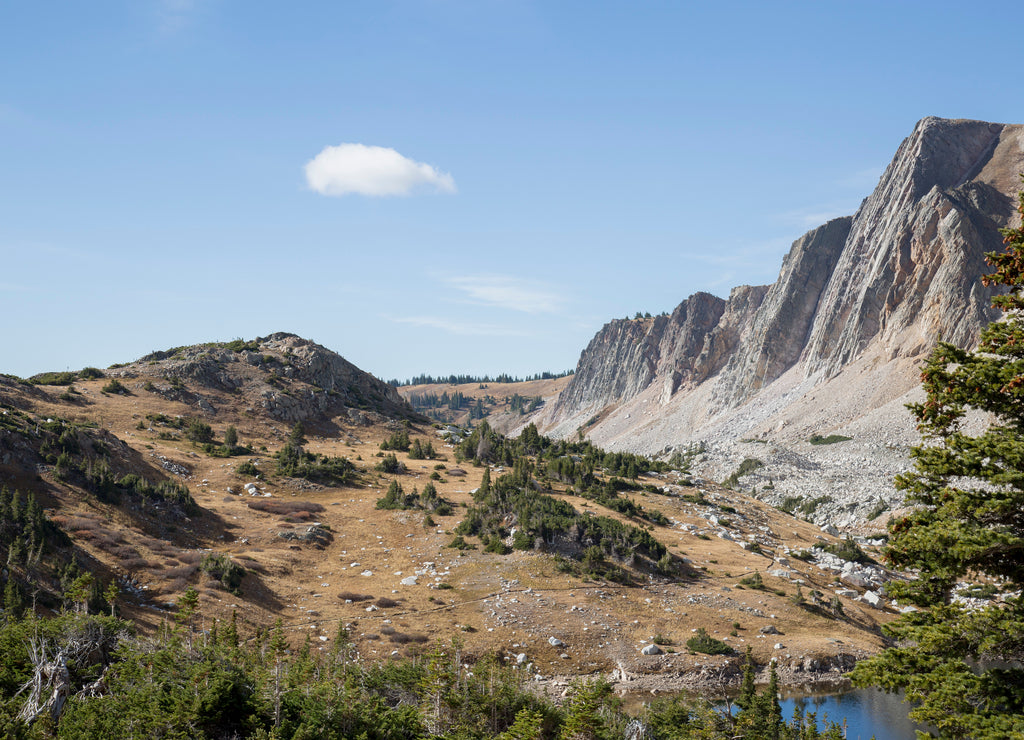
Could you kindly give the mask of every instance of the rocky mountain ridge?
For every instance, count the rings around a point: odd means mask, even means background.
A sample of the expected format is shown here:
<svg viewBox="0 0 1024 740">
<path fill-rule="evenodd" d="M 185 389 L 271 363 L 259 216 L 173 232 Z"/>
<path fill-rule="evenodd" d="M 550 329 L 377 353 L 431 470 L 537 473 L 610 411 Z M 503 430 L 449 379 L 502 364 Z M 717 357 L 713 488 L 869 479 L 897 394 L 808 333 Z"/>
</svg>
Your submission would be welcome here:
<svg viewBox="0 0 1024 740">
<path fill-rule="evenodd" d="M 709 450 L 697 469 L 720 480 L 752 453 L 741 440 L 757 440 L 762 481 L 772 502 L 808 495 L 803 486 L 792 486 L 801 468 L 784 461 L 798 455 L 823 467 L 813 479 L 834 505 L 817 507 L 819 519 L 851 523 L 877 509 L 879 497 L 891 506 L 899 502 L 888 472 L 906 465 L 905 448 L 916 439 L 903 403 L 917 385 L 919 364 L 940 337 L 966 348 L 973 345 L 981 328 L 999 315 L 990 307 L 991 293 L 979 280 L 987 271 L 983 254 L 1003 247 L 999 229 L 1010 223 L 1024 165 L 1024 126 L 926 117 L 900 146 L 877 186 L 854 215 L 832 220 L 794 241 L 774 285 L 735 287 L 727 301 L 701 292 L 687 298 L 669 315 L 653 319 L 612 321 L 601 329 L 581 355 L 575 375 L 558 398 L 533 419 L 544 432 L 567 437 L 582 432 L 605 448 L 664 455 L 702 442 Z M 851 424 L 858 429 L 854 444 L 880 445 L 880 450 L 848 460 L 831 450 L 807 448 L 810 435 L 842 432 Z M 850 481 L 866 470 L 885 471 L 886 479 L 851 488 Z"/>
<path fill-rule="evenodd" d="M 213 413 L 212 401 L 200 389 L 240 394 L 273 419 L 287 423 L 302 422 L 343 414 L 353 419 L 367 413 L 387 417 L 414 418 L 418 416 L 392 386 L 361 370 L 338 354 L 316 343 L 289 333 L 279 332 L 247 342 L 241 341 L 195 345 L 151 353 L 135 361 L 107 371 L 108 376 L 153 383 L 154 388 L 167 398 L 184 401 L 207 413 Z M 190 381 L 195 390 L 184 388 L 184 381 Z"/>
</svg>

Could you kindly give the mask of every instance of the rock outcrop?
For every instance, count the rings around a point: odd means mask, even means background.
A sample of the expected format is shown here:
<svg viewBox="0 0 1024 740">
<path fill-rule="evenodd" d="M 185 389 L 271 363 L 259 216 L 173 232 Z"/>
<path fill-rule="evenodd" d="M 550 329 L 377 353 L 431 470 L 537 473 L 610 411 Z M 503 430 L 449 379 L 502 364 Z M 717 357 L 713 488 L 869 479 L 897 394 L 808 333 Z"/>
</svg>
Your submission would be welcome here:
<svg viewBox="0 0 1024 740">
<path fill-rule="evenodd" d="M 283 422 L 308 422 L 358 410 L 395 418 L 420 418 L 393 387 L 361 370 L 338 354 L 318 344 L 289 333 L 277 333 L 249 342 L 196 345 L 152 353 L 132 363 L 107 371 L 111 375 L 128 378 L 150 378 L 154 388 L 163 395 L 195 406 L 201 411 L 212 412 L 214 400 L 203 393 L 203 389 L 242 394 L 273 418 Z"/>
<path fill-rule="evenodd" d="M 569 436 L 583 429 L 598 445 L 656 455 L 697 441 L 734 442 L 742 438 L 785 442 L 813 432 L 837 430 L 884 408 L 889 417 L 917 383 L 920 362 L 940 338 L 963 347 L 973 346 L 981 329 L 998 315 L 990 306 L 992 294 L 979 279 L 987 272 L 984 254 L 1002 249 L 1000 230 L 1011 222 L 1024 164 L 1024 126 L 925 117 L 902 144 L 874 190 L 853 216 L 834 219 L 797 239 L 784 261 L 777 281 L 772 286 L 735 288 L 727 302 L 701 292 L 683 301 L 670 316 L 606 324 L 582 354 L 574 377 L 557 400 L 533 419 L 547 433 Z"/>
</svg>

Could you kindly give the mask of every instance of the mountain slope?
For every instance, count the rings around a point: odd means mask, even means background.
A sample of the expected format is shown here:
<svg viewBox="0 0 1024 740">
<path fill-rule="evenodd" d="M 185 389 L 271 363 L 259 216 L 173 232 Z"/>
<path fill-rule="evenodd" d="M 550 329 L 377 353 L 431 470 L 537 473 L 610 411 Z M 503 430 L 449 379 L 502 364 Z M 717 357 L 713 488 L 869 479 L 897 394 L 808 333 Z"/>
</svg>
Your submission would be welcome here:
<svg viewBox="0 0 1024 740">
<path fill-rule="evenodd" d="M 370 661 L 421 653 L 428 642 L 447 645 L 458 635 L 467 660 L 490 654 L 507 656 L 533 677 L 613 671 L 624 687 L 671 688 L 709 686 L 739 681 L 742 649 L 749 644 L 761 665 L 775 656 L 787 682 L 838 678 L 856 659 L 880 649 L 878 626 L 894 615 L 877 591 L 889 576 L 880 569 L 839 571 L 844 566 L 820 548 L 842 546 L 815 527 L 738 493 L 693 483 L 682 470 L 643 473 L 644 461 L 539 439 L 534 431 L 507 445 L 480 425 L 463 441 L 420 420 L 374 380 L 312 342 L 281 334 L 258 340 L 177 348 L 103 371 L 49 374 L 32 383 L 0 375 L 0 482 L 22 492 L 16 509 L 35 512 L 0 528 L 0 543 L 10 554 L 0 585 L 13 583 L 23 611 L 41 585 L 36 606 L 43 611 L 65 608 L 116 609 L 147 634 L 172 621 L 187 587 L 198 590 L 197 630 L 236 622 L 243 639 L 281 619 L 290 643 L 326 650 L 344 625 L 361 656 Z M 697 628 L 737 648 L 738 654 L 714 656 L 650 649 L 652 642 L 683 644 Z M 95 598 L 72 597 L 73 577 L 94 577 Z M 290 418 L 302 419 L 306 436 L 297 441 Z M 784 649 L 763 635 L 786 633 Z M 739 587 L 756 572 L 762 588 Z M 521 444 L 533 450 L 511 459 L 510 450 Z M 0 513 L 11 509 L 10 497 L 0 497 Z M 476 392 L 505 394 L 497 385 Z"/>
<path fill-rule="evenodd" d="M 650 454 L 669 453 L 703 441 L 711 446 L 703 468 L 706 475 L 723 478 L 752 452 L 740 441 L 757 438 L 766 466 L 751 482 L 772 486 L 769 500 L 810 495 L 793 465 L 785 462 L 794 453 L 834 471 L 835 485 L 826 482 L 823 492 L 837 501 L 820 509 L 819 517 L 834 519 L 850 505 L 864 516 L 880 496 L 891 505 L 897 501 L 889 473 L 904 464 L 904 447 L 915 439 L 902 405 L 917 385 L 917 366 L 939 338 L 971 347 L 982 327 L 998 315 L 990 307 L 991 292 L 979 282 L 986 269 L 983 253 L 1001 249 L 1000 229 L 1010 222 L 1024 164 L 1024 126 L 925 117 L 902 144 L 874 190 L 853 216 L 833 220 L 795 241 L 773 286 L 736 288 L 726 303 L 702 293 L 688 298 L 665 320 L 610 321 L 582 353 L 575 375 L 557 400 L 533 418 L 544 432 L 567 437 L 583 430 L 601 446 Z M 860 437 L 846 448 L 810 449 L 808 437 L 839 431 L 854 424 Z M 885 474 L 852 491 L 848 480 L 866 464 Z M 699 328 L 686 323 L 696 304 L 709 307 Z"/>
</svg>

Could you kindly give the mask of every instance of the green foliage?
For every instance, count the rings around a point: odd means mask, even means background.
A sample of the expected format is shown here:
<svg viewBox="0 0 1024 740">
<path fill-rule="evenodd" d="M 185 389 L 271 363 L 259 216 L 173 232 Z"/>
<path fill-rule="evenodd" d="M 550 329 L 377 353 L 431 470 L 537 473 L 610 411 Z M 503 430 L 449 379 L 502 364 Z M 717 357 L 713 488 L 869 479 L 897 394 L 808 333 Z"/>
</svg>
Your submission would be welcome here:
<svg viewBox="0 0 1024 740">
<path fill-rule="evenodd" d="M 756 589 L 763 589 L 764 587 L 763 579 L 759 571 L 756 571 L 749 576 L 744 577 L 740 579 L 739 583 L 747 588 Z"/>
<path fill-rule="evenodd" d="M 305 451 L 302 445 L 290 440 L 275 454 L 277 473 L 288 477 L 301 478 L 330 485 L 349 485 L 355 478 L 355 467 L 347 458 L 322 455 Z"/>
<path fill-rule="evenodd" d="M 259 339 L 248 341 L 248 342 L 240 338 L 224 343 L 223 347 L 236 353 L 239 353 L 244 351 L 255 352 L 260 351 L 261 343 Z"/>
<path fill-rule="evenodd" d="M 195 418 L 188 420 L 185 432 L 187 438 L 192 441 L 198 443 L 207 443 L 212 442 L 214 435 L 212 427 L 199 419 Z"/>
<path fill-rule="evenodd" d="M 850 441 L 852 437 L 836 434 L 825 436 L 814 434 L 808 440 L 811 445 L 828 445 L 846 441 Z"/>
<path fill-rule="evenodd" d="M 423 444 L 418 438 L 413 440 L 408 450 L 408 455 L 410 459 L 418 460 L 423 459 L 436 459 L 437 454 L 430 440 Z"/>
<path fill-rule="evenodd" d="M 204 740 L 235 738 L 290 740 L 408 740 L 441 737 L 463 740 L 611 740 L 625 737 L 630 718 L 605 681 L 574 681 L 562 706 L 529 688 L 525 674 L 492 655 L 469 659 L 455 642 L 448 648 L 436 646 L 418 659 L 396 659 L 379 663 L 354 661 L 354 644 L 342 626 L 329 649 L 313 650 L 309 641 L 292 640 L 280 622 L 268 633 L 244 640 L 235 616 L 226 624 L 214 622 L 206 636 L 194 632 L 202 621 L 194 590 L 179 600 L 178 626 L 150 638 L 134 636 L 128 623 L 109 617 L 65 614 L 49 619 L 0 620 L 0 733 L 9 738 L 166 738 Z M 744 683 L 740 712 L 732 718 L 682 696 L 654 699 L 639 718 L 657 740 L 723 740 L 740 736 L 752 740 L 832 740 L 842 737 L 833 726 L 823 733 L 806 731 L 801 717 L 790 725 L 781 720 L 775 677 L 761 693 Z M 70 697 L 54 718 L 47 713 L 30 724 L 16 719 L 30 692 L 19 692 L 33 677 L 30 644 L 35 643 L 49 655 L 66 654 Z M 103 676 L 100 691 L 82 691 Z"/>
<path fill-rule="evenodd" d="M 82 380 L 86 380 L 101 379 L 105 377 L 105 373 L 100 369 L 93 367 L 87 367 L 78 372 L 78 378 Z"/>
<path fill-rule="evenodd" d="M 410 438 L 407 430 L 403 429 L 392 434 L 388 439 L 381 443 L 380 450 L 392 450 L 404 452 L 408 451 L 410 447 Z"/>
<path fill-rule="evenodd" d="M 847 535 L 845 539 L 839 543 L 814 546 L 820 548 L 844 560 L 859 563 L 872 563 L 876 562 L 855 543 L 851 536 Z"/>
<path fill-rule="evenodd" d="M 513 549 L 507 546 L 499 535 L 496 534 L 491 536 L 483 535 L 481 538 L 485 545 L 484 552 L 502 555 L 509 554 Z"/>
<path fill-rule="evenodd" d="M 509 534 L 502 522 L 514 522 L 513 548 L 530 549 L 537 547 L 571 559 L 562 563 L 568 571 L 581 575 L 602 575 L 610 579 L 622 581 L 628 579 L 620 564 L 633 566 L 659 573 L 659 566 L 668 550 L 645 530 L 625 524 L 613 518 L 578 513 L 571 504 L 538 491 L 529 459 L 520 456 L 515 462 L 512 472 L 501 476 L 492 483 L 486 470 L 484 481 L 474 496 L 476 504 L 470 508 L 456 531 L 462 535 L 475 535 L 492 542 L 495 537 L 502 541 Z M 595 556 L 596 551 L 602 555 L 600 560 Z"/>
<path fill-rule="evenodd" d="M 81 486 L 104 501 L 115 502 L 126 496 L 135 500 L 150 503 L 169 503 L 181 507 L 185 514 L 192 514 L 199 510 L 186 485 L 167 478 L 154 483 L 136 474 L 126 474 L 119 477 L 111 467 L 106 444 L 90 429 L 56 419 L 41 426 L 42 441 L 39 449 L 47 463 L 53 465 L 54 478 Z"/>
<path fill-rule="evenodd" d="M 723 482 L 723 486 L 733 488 L 738 484 L 740 478 L 764 466 L 764 463 L 760 459 L 747 457 L 742 460 L 738 468 Z"/>
<path fill-rule="evenodd" d="M 251 460 L 245 460 L 235 468 L 235 473 L 240 476 L 246 476 L 255 477 L 259 475 L 259 470 Z"/>
<path fill-rule="evenodd" d="M 376 508 L 385 510 L 390 509 L 402 509 L 413 508 L 413 504 L 415 500 L 415 495 L 406 495 L 401 485 L 398 481 L 392 480 L 385 495 L 376 501 Z"/>
<path fill-rule="evenodd" d="M 691 651 L 711 655 L 730 655 L 735 653 L 734 649 L 726 643 L 708 635 L 704 628 L 698 628 L 697 633 L 688 639 L 686 643 L 687 648 Z"/>
<path fill-rule="evenodd" d="M 1007 313 L 983 331 L 976 350 L 966 351 L 940 341 L 921 372 L 926 400 L 910 406 L 923 437 L 922 444 L 912 450 L 914 469 L 898 477 L 895 485 L 905 493 L 912 512 L 890 522 L 890 539 L 884 555 L 895 567 L 917 570 L 916 578 L 889 585 L 894 598 L 917 605 L 921 611 L 906 614 L 883 628 L 898 645 L 856 666 L 853 679 L 860 685 L 875 685 L 889 691 L 904 689 L 908 700 L 916 704 L 910 717 L 934 725 L 943 736 L 985 739 L 1024 736 L 1024 598 L 1024 469 L 1024 230 L 1023 226 L 1003 231 L 1006 251 L 986 255 L 996 271 L 984 281 L 1008 288 L 992 302 Z M 968 610 L 951 600 L 958 583 L 999 583 L 1001 594 L 985 607 Z M 973 435 L 965 422 L 971 412 L 983 412 L 988 427 Z M 1024 191 L 1019 196 L 1019 211 L 1024 218 Z"/>
<path fill-rule="evenodd" d="M 122 395 L 131 395 L 131 394 L 128 388 L 116 378 L 112 378 L 101 389 L 103 393 Z"/>
<path fill-rule="evenodd" d="M 226 555 L 219 553 L 208 553 L 201 562 L 200 569 L 212 578 L 219 581 L 227 590 L 237 594 L 246 573 L 245 569 L 234 562 Z"/>
<path fill-rule="evenodd" d="M 29 383 L 35 385 L 58 385 L 67 386 L 79 379 L 78 373 L 74 372 L 46 372 L 31 376 L 28 380 Z"/>
<path fill-rule="evenodd" d="M 379 472 L 389 474 L 402 474 L 406 469 L 404 463 L 400 462 L 394 454 L 388 454 L 382 458 L 380 462 L 373 468 Z"/>
</svg>

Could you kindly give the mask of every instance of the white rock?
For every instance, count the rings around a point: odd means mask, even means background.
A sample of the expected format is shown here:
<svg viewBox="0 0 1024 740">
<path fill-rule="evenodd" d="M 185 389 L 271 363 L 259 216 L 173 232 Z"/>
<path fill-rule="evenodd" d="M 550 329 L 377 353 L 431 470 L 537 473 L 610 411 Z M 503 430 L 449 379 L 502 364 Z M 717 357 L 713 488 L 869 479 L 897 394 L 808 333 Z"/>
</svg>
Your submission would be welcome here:
<svg viewBox="0 0 1024 740">
<path fill-rule="evenodd" d="M 553 637 L 549 637 L 548 642 L 551 646 L 556 647 L 561 647 L 565 645 L 563 641 L 558 638 L 551 636 Z"/>
<path fill-rule="evenodd" d="M 658 645 L 654 644 L 648 644 L 642 648 L 640 652 L 645 655 L 659 655 L 663 652 Z"/>
</svg>

